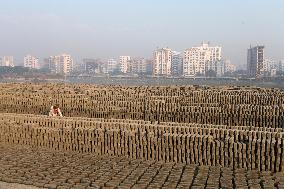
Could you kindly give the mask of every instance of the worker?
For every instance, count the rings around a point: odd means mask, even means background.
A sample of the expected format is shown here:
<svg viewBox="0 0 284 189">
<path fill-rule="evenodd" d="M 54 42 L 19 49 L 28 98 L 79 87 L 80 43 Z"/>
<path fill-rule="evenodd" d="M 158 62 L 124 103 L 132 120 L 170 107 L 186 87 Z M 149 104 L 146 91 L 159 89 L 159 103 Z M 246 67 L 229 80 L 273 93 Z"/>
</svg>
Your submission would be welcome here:
<svg viewBox="0 0 284 189">
<path fill-rule="evenodd" d="M 62 114 L 60 109 L 58 105 L 54 105 L 53 107 L 52 105 L 49 113 L 49 116 L 57 116 L 62 117 Z"/>
</svg>

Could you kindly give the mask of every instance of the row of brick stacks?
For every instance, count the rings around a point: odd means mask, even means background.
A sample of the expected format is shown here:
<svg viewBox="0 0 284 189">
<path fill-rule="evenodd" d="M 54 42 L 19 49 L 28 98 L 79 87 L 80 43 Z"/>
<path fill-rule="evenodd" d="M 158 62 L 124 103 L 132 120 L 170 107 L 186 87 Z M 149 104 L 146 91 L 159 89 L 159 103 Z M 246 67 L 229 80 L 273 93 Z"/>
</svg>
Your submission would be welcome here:
<svg viewBox="0 0 284 189">
<path fill-rule="evenodd" d="M 110 86 L 77 85 L 55 84 L 0 84 L 1 89 L 0 94 L 0 112 L 30 114 L 47 114 L 50 107 L 55 104 L 59 104 L 63 112 L 64 116 L 77 117 L 131 119 L 164 122 L 174 122 L 193 123 L 240 126 L 238 125 L 265 127 L 284 128 L 284 113 L 283 109 L 284 95 L 283 91 L 276 89 L 269 89 L 242 87 L 198 87 L 194 86 L 180 87 L 132 87 Z"/>
<path fill-rule="evenodd" d="M 128 120 L 93 118 L 54 118 L 38 115 L 8 114 L 4 113 L 0 115 L 0 142 L 6 144 L 28 145 L 35 147 L 42 147 L 60 151 L 73 151 L 85 153 L 93 153 L 98 155 L 119 156 L 128 157 L 131 159 L 138 159 L 193 164 L 208 166 L 220 166 L 234 169 L 243 168 L 249 170 L 269 171 L 278 172 L 284 171 L 284 129 L 280 128 L 270 128 L 246 126 L 236 126 L 216 125 L 193 123 L 152 123 L 148 121 L 136 120 Z"/>
</svg>

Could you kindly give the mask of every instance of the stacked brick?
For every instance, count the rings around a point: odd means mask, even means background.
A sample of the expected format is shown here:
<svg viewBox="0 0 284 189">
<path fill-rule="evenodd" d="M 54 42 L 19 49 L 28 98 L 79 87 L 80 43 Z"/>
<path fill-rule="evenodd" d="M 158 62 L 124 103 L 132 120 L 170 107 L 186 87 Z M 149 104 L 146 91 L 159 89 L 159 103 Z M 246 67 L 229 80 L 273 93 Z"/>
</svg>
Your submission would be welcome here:
<svg viewBox="0 0 284 189">
<path fill-rule="evenodd" d="M 55 84 L 0 84 L 0 112 L 13 113 L 36 114 L 44 115 L 48 113 L 50 107 L 55 104 L 59 104 L 63 112 L 64 116 L 77 117 L 129 119 L 164 122 L 173 122 L 194 123 L 237 126 L 241 125 L 263 127 L 284 128 L 284 92 L 277 89 L 267 89 L 239 87 L 198 87 L 194 86 L 178 87 L 133 87 L 81 85 Z"/>
<path fill-rule="evenodd" d="M 227 167 L 233 169 L 239 169 L 280 172 L 284 170 L 284 129 L 280 128 L 268 128 L 241 126 L 208 125 L 193 123 L 163 123 L 159 124 L 146 121 L 136 120 L 125 120 L 93 118 L 51 118 L 46 116 L 34 115 L 6 114 L 0 114 L 0 143 L 11 144 L 27 145 L 35 147 L 43 147 L 61 151 L 73 151 L 101 155 L 129 157 L 131 159 L 138 159 L 168 162 L 174 162 L 190 164 L 197 164 L 201 166 L 218 166 Z M 204 174 L 208 174 L 208 172 L 219 172 L 216 170 L 203 170 Z M 214 183 L 214 178 L 212 178 L 212 186 Z M 231 173 L 222 175 L 231 175 Z"/>
<path fill-rule="evenodd" d="M 120 189 L 129 188 L 139 189 L 144 188 L 161 188 L 165 189 L 180 188 L 231 188 L 236 189 L 240 188 L 244 189 L 253 188 L 275 188 L 279 189 L 283 188 L 284 180 L 283 172 L 274 173 L 267 171 L 262 172 L 240 169 L 234 169 L 217 166 L 205 166 L 191 165 L 180 163 L 166 163 L 155 161 L 132 160 L 124 157 L 109 158 L 108 156 L 99 156 L 92 154 L 69 152 L 56 152 L 52 150 L 10 145 L 4 146 L 0 145 L 0 181 L 32 185 L 42 188 L 61 189 L 78 189 L 82 188 L 87 189 L 116 188 Z"/>
</svg>

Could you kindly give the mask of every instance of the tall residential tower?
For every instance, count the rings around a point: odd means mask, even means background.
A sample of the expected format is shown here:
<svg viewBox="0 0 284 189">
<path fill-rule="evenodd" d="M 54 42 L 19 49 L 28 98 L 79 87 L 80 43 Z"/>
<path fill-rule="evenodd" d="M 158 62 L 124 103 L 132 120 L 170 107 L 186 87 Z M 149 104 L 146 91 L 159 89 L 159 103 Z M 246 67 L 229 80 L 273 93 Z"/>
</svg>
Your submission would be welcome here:
<svg viewBox="0 0 284 189">
<path fill-rule="evenodd" d="M 49 57 L 49 68 L 51 72 L 55 73 L 64 74 L 68 74 L 72 71 L 73 67 L 73 60 L 70 55 L 66 54 L 62 54 L 62 55 L 53 56 Z"/>
<path fill-rule="evenodd" d="M 214 47 L 210 47 L 208 43 L 202 43 L 201 46 L 197 47 L 193 47 L 184 51 L 183 62 L 183 74 L 184 76 L 188 76 L 205 75 L 206 72 L 210 70 L 217 72 L 218 63 L 221 61 L 222 57 L 222 48 L 218 46 Z"/>
<path fill-rule="evenodd" d="M 263 75 L 264 59 L 264 46 L 254 46 L 256 47 L 251 47 L 248 49 L 247 56 L 247 66 L 248 76 L 257 78 Z"/>
<path fill-rule="evenodd" d="M 126 73 L 129 72 L 129 66 L 131 58 L 130 56 L 120 56 L 119 58 L 119 62 L 120 70 L 122 73 Z"/>
<path fill-rule="evenodd" d="M 172 50 L 168 48 L 163 48 L 161 49 L 156 49 L 158 50 L 154 51 L 153 74 L 156 75 L 171 75 L 171 71 L 172 55 Z"/>
</svg>

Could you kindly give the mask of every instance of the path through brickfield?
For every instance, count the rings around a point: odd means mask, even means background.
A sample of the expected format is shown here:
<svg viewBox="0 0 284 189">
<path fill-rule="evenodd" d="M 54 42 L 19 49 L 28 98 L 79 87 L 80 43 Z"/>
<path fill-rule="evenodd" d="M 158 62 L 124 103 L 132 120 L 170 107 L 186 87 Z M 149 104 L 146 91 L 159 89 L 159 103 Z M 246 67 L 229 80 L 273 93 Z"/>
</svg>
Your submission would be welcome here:
<svg viewBox="0 0 284 189">
<path fill-rule="evenodd" d="M 130 160 L 124 157 L 97 156 L 93 154 L 88 154 L 72 152 L 60 152 L 43 149 L 38 149 L 25 146 L 14 146 L 0 144 L 0 181 L 6 183 L 8 189 L 9 183 L 23 184 L 27 186 L 18 188 L 37 188 L 66 189 L 70 188 L 83 189 L 94 189 L 105 188 L 112 189 L 116 188 L 119 189 L 164 188 L 227 188 L 284 188 L 284 173 L 273 173 L 269 172 L 249 171 L 242 169 L 233 170 L 229 168 L 203 166 L 174 163 L 166 163 L 154 161 Z"/>
</svg>

